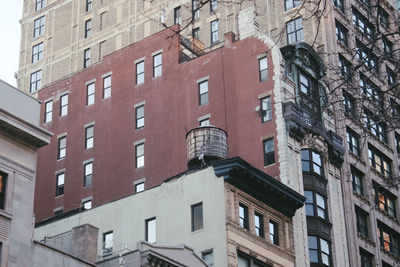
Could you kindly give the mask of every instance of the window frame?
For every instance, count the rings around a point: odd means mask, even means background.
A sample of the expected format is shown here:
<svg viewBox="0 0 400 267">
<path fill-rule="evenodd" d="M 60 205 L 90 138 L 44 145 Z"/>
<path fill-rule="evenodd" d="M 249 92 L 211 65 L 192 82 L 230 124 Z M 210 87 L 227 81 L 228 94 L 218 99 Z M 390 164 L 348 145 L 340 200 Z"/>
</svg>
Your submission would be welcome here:
<svg viewBox="0 0 400 267">
<path fill-rule="evenodd" d="M 254 230 L 257 236 L 263 238 L 265 237 L 264 222 L 264 218 L 262 214 L 255 211 L 254 214 Z"/>
<path fill-rule="evenodd" d="M 209 98 L 208 79 L 200 82 L 198 82 L 198 88 L 199 106 L 209 105 Z M 202 86 L 204 85 L 205 87 Z"/>
<path fill-rule="evenodd" d="M 86 3 L 85 8 L 86 12 L 88 12 L 92 10 L 92 0 L 86 0 Z"/>
<path fill-rule="evenodd" d="M 154 55 L 153 56 L 153 78 L 158 78 L 156 77 L 162 76 L 162 54 L 161 52 Z"/>
<path fill-rule="evenodd" d="M 343 95 L 344 109 L 345 115 L 350 116 L 348 117 L 356 118 L 356 109 L 357 109 L 356 105 L 356 101 L 354 97 L 352 95 L 345 91 L 343 91 Z"/>
<path fill-rule="evenodd" d="M 68 114 L 68 93 L 66 93 L 60 96 L 60 117 L 67 116 Z"/>
<path fill-rule="evenodd" d="M 199 19 L 200 12 L 199 7 L 199 0 L 192 0 L 192 20 L 196 20 Z"/>
<path fill-rule="evenodd" d="M 374 136 L 384 143 L 387 144 L 388 140 L 388 138 L 386 130 L 386 126 L 381 123 L 382 122 L 376 122 L 375 117 L 372 112 L 365 108 L 364 111 L 364 118 L 365 128 Z"/>
<path fill-rule="evenodd" d="M 356 221 L 357 232 L 363 236 L 367 238 L 369 238 L 369 222 L 368 224 L 369 218 L 368 213 L 356 206 L 355 205 Z"/>
<path fill-rule="evenodd" d="M 219 42 L 219 23 L 218 19 L 217 19 L 210 22 L 210 35 L 211 45 L 216 44 Z"/>
<path fill-rule="evenodd" d="M 109 254 L 113 252 L 113 247 L 114 233 L 113 231 L 110 231 L 103 233 L 103 247 L 102 245 L 103 251 L 103 255 L 105 254 Z M 107 240 L 108 235 L 109 236 L 111 236 L 111 239 Z"/>
<path fill-rule="evenodd" d="M 179 7 L 175 7 L 174 10 L 174 24 L 181 24 L 181 6 L 177 6 Z"/>
<path fill-rule="evenodd" d="M 66 150 L 67 136 L 63 136 L 58 138 L 58 146 L 57 159 L 60 160 L 65 158 L 66 156 Z"/>
<path fill-rule="evenodd" d="M 155 243 L 157 239 L 157 224 L 156 217 L 151 217 L 153 218 L 146 219 L 145 222 L 145 241 L 147 241 L 149 243 Z M 153 237 L 151 236 L 153 235 L 149 232 L 153 230 L 154 232 L 154 240 L 149 238 Z M 150 225 L 150 224 L 154 222 L 154 226 Z"/>
<path fill-rule="evenodd" d="M 35 5 L 35 11 L 38 11 L 42 9 L 46 6 L 46 0 L 36 0 Z"/>
<path fill-rule="evenodd" d="M 85 29 L 84 38 L 89 38 L 91 35 L 91 19 L 89 19 L 85 21 Z"/>
<path fill-rule="evenodd" d="M 238 208 L 239 226 L 242 228 L 249 230 L 249 211 L 248 206 L 247 206 L 244 204 L 239 202 Z M 241 210 L 243 210 L 243 217 L 241 214 Z"/>
<path fill-rule="evenodd" d="M 42 60 L 43 56 L 43 46 L 44 46 L 43 42 L 40 42 L 32 47 L 32 59 L 31 63 L 35 63 L 41 60 Z"/>
<path fill-rule="evenodd" d="M 261 122 L 264 123 L 268 122 L 272 120 L 272 111 L 271 96 L 267 96 L 260 99 L 261 115 Z"/>
<path fill-rule="evenodd" d="M 373 267 L 373 255 L 368 252 L 365 250 L 361 248 L 359 248 L 360 258 L 361 263 L 361 267 Z"/>
<path fill-rule="evenodd" d="M 137 193 L 141 192 L 145 190 L 145 182 L 141 182 L 136 184 L 135 185 L 135 192 Z"/>
<path fill-rule="evenodd" d="M 334 0 L 333 3 L 334 1 L 334 6 L 340 10 L 343 14 L 345 13 L 344 4 L 344 0 Z"/>
<path fill-rule="evenodd" d="M 302 170 L 303 172 L 314 173 L 322 177 L 324 177 L 324 167 L 323 158 L 320 153 L 317 152 L 311 149 L 302 149 L 301 152 Z M 320 165 L 319 166 L 318 162 L 314 162 L 314 155 L 318 156 L 320 161 Z M 303 166 L 308 162 L 308 170 L 304 170 Z M 306 150 L 308 153 L 308 159 L 302 157 L 306 155 Z M 320 169 L 320 172 L 318 172 L 314 169 L 316 169 L 315 165 L 316 166 Z"/>
<path fill-rule="evenodd" d="M 352 182 L 353 192 L 357 193 L 359 195 L 364 196 L 364 174 L 353 166 L 351 166 L 351 171 L 350 176 L 351 174 Z"/>
<path fill-rule="evenodd" d="M 210 12 L 213 12 L 217 10 L 218 8 L 218 0 L 210 0 Z"/>
<path fill-rule="evenodd" d="M 94 125 L 90 125 L 85 127 L 85 150 L 90 149 L 94 147 Z"/>
<path fill-rule="evenodd" d="M 41 89 L 42 71 L 41 69 L 35 72 L 31 73 L 30 78 L 30 93 L 36 92 L 37 91 Z"/>
<path fill-rule="evenodd" d="M 8 174 L 4 172 L 2 172 L 0 171 L 0 209 L 5 210 L 7 206 L 7 192 Z"/>
<path fill-rule="evenodd" d="M 352 65 L 350 61 L 345 58 L 345 57 L 340 54 L 339 55 L 339 67 L 341 74 L 345 79 L 350 80 L 351 80 L 352 76 Z"/>
<path fill-rule="evenodd" d="M 143 84 L 145 79 L 144 75 L 145 71 L 144 60 L 138 61 L 140 62 L 135 63 L 136 73 L 136 85 L 138 85 Z M 141 72 L 141 68 L 143 69 Z"/>
<path fill-rule="evenodd" d="M 374 192 L 375 206 L 376 206 L 382 211 L 391 216 L 395 218 L 397 218 L 397 208 L 396 210 L 397 204 L 397 197 L 386 190 L 381 186 L 374 182 L 373 185 Z"/>
<path fill-rule="evenodd" d="M 335 21 L 336 37 L 337 41 L 344 45 L 346 47 L 348 47 L 348 29 L 339 22 L 336 19 Z"/>
<path fill-rule="evenodd" d="M 276 222 L 272 220 L 270 220 L 269 223 L 269 233 L 270 241 L 271 243 L 279 246 L 279 224 Z"/>
<path fill-rule="evenodd" d="M 45 29 L 44 30 L 45 24 L 45 17 L 44 15 L 34 20 L 34 27 L 33 34 L 33 38 L 35 38 L 42 35 L 43 34 Z"/>
<path fill-rule="evenodd" d="M 304 40 L 304 33 L 303 22 L 302 17 L 298 17 L 286 23 L 286 30 L 287 44 L 293 44 Z M 289 31 L 290 27 L 294 27 L 292 31 Z M 296 37 L 293 40 L 292 36 Z M 302 25 L 298 25 L 299 22 Z"/>
<path fill-rule="evenodd" d="M 302 1 L 300 0 L 285 0 L 284 3 L 285 7 L 285 11 L 287 11 L 302 5 Z M 290 4 L 290 5 L 287 4 L 291 3 Z"/>
<path fill-rule="evenodd" d="M 145 155 L 144 148 L 145 150 L 144 143 L 145 142 L 143 142 L 135 145 L 135 169 L 143 168 L 145 165 Z M 141 149 L 142 151 L 142 152 L 138 150 Z M 139 153 L 140 152 L 142 153 Z"/>
<path fill-rule="evenodd" d="M 191 231 L 193 232 L 198 231 L 204 229 L 204 224 L 203 207 L 203 203 L 201 202 L 199 203 L 198 203 L 191 205 Z"/>
<path fill-rule="evenodd" d="M 65 176 L 65 172 L 61 172 L 56 174 L 56 191 L 55 195 L 56 197 L 60 196 L 64 194 Z M 62 181 L 61 179 L 62 177 Z"/>
<path fill-rule="evenodd" d="M 363 16 L 360 12 L 353 7 L 352 10 L 352 19 L 354 26 L 369 38 L 373 38 L 375 34 L 375 29 L 372 24 L 368 21 L 368 19 Z"/>
<path fill-rule="evenodd" d="M 398 257 L 399 255 L 400 257 L 400 248 L 399 246 L 400 242 L 400 238 L 399 233 L 396 232 L 389 227 L 382 223 L 378 221 L 378 227 L 377 231 L 378 235 L 377 235 L 380 245 L 381 249 L 382 249 L 388 252 L 392 253 Z M 386 234 L 387 238 L 384 238 Z"/>
<path fill-rule="evenodd" d="M 323 264 L 325 266 L 331 266 L 331 245 L 329 241 L 322 238 L 318 236 L 312 235 L 308 235 L 309 252 L 310 256 L 310 260 L 311 264 L 315 263 L 319 264 Z M 317 253 L 318 262 L 313 261 L 312 260 L 313 257 L 311 257 L 311 251 L 313 251 Z M 322 251 L 322 241 L 326 243 L 328 249 L 328 253 Z M 310 243 L 310 238 L 315 238 L 316 243 L 317 247 L 311 247 Z M 328 264 L 324 263 L 323 256 L 323 255 L 327 255 L 328 257 Z"/>
<path fill-rule="evenodd" d="M 391 164 L 392 166 L 392 161 L 385 155 L 380 151 L 374 147 L 370 145 L 368 145 L 368 151 L 369 165 L 377 172 L 384 176 L 385 178 L 390 179 L 392 178 L 392 169 Z M 379 162 L 376 161 L 379 160 Z"/>
<path fill-rule="evenodd" d="M 264 166 L 267 166 L 272 165 L 276 163 L 275 158 L 275 144 L 273 136 L 272 138 L 267 139 L 263 140 L 263 152 Z M 271 145 L 272 142 L 272 147 Z"/>
<path fill-rule="evenodd" d="M 106 99 L 111 97 L 112 80 L 112 76 L 110 75 L 106 75 L 108 76 L 103 77 L 103 99 Z M 105 84 L 108 83 L 110 84 Z"/>
<path fill-rule="evenodd" d="M 354 131 L 348 127 L 347 127 L 346 131 L 347 143 L 347 147 L 348 151 L 354 154 L 355 156 L 360 157 L 361 153 L 360 144 L 359 139 L 360 141 L 360 136 Z"/>
<path fill-rule="evenodd" d="M 90 66 L 90 48 L 86 48 L 88 49 L 84 49 L 83 67 L 84 68 L 86 68 Z"/>
<path fill-rule="evenodd" d="M 86 106 L 89 106 L 95 104 L 95 82 L 91 82 L 86 85 L 87 90 Z M 93 92 L 91 92 L 91 90 L 93 87 Z"/>
<path fill-rule="evenodd" d="M 44 123 L 47 123 L 52 121 L 53 102 L 53 100 L 50 100 L 45 102 L 45 108 Z M 49 105 L 50 104 L 52 105 Z"/>
<path fill-rule="evenodd" d="M 84 163 L 84 181 L 83 186 L 86 187 L 91 186 L 93 183 L 93 161 L 89 161 L 91 162 Z"/>
<path fill-rule="evenodd" d="M 143 104 L 136 107 L 135 108 L 135 128 L 136 130 L 143 129 L 145 126 L 145 116 L 144 112 L 145 112 L 144 108 L 144 104 Z M 138 112 L 141 110 L 142 110 L 142 112 Z M 141 113 L 143 114 L 140 114 Z"/>
<path fill-rule="evenodd" d="M 327 201 L 327 197 L 315 191 L 306 189 L 305 191 L 304 189 L 304 196 L 306 196 L 306 200 L 305 204 L 306 210 L 306 216 L 318 217 L 324 220 L 329 221 L 328 216 Z M 321 206 L 321 202 L 318 201 L 321 199 L 323 200 L 323 206 Z M 311 194 L 312 199 L 310 199 L 309 194 Z M 312 214 L 308 212 L 312 210 Z M 312 209 L 309 208 L 312 207 Z"/>
<path fill-rule="evenodd" d="M 263 82 L 268 81 L 268 58 L 266 54 L 265 56 L 258 59 L 259 67 L 259 76 L 260 82 Z M 262 66 L 265 65 L 265 67 Z M 264 61 L 265 59 L 265 63 Z"/>
</svg>

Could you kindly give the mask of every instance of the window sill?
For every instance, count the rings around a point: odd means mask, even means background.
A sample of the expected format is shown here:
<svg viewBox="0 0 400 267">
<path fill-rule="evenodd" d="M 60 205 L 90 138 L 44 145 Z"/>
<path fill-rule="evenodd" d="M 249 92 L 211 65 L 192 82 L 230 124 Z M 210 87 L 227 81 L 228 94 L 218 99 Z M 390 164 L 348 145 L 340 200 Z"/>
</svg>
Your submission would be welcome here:
<svg viewBox="0 0 400 267">
<path fill-rule="evenodd" d="M 390 220 L 398 225 L 400 225 L 400 224 L 399 220 L 395 217 L 394 217 L 386 212 L 386 211 L 381 210 L 378 206 L 375 206 L 375 210 L 379 213 L 386 217 L 386 218 L 390 219 Z"/>
<path fill-rule="evenodd" d="M 55 199 L 59 199 L 63 197 L 63 193 L 62 195 L 55 196 Z"/>
<path fill-rule="evenodd" d="M 204 231 L 204 226 L 202 229 L 194 230 L 196 231 L 191 231 L 191 234 L 195 234 L 200 233 Z"/>
<path fill-rule="evenodd" d="M 372 242 L 374 241 L 369 238 L 371 237 L 368 237 L 358 232 L 357 233 L 358 237 L 362 240 L 363 240 L 370 245 L 374 247 L 375 247 L 375 242 Z"/>
<path fill-rule="evenodd" d="M 57 159 L 57 162 L 59 162 L 65 159 L 65 158 L 66 157 Z"/>
<path fill-rule="evenodd" d="M 5 217 L 7 219 L 11 220 L 13 216 L 12 214 L 7 212 L 4 210 L 0 209 L 0 216 Z"/>
<path fill-rule="evenodd" d="M 264 168 L 272 167 L 276 165 L 276 163 L 271 163 L 273 164 L 265 165 Z"/>
</svg>

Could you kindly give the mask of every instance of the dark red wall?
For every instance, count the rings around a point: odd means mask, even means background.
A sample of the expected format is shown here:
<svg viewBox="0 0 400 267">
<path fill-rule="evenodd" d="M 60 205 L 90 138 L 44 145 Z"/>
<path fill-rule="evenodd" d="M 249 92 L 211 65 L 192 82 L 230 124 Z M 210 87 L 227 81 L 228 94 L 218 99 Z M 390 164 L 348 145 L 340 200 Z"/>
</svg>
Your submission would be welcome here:
<svg viewBox="0 0 400 267">
<path fill-rule="evenodd" d="M 198 117 L 211 113 L 211 124 L 226 130 L 228 134 L 228 143 L 229 157 L 240 156 L 251 164 L 273 176 L 279 176 L 278 163 L 264 168 L 262 137 L 270 135 L 276 136 L 275 112 L 273 109 L 273 120 L 262 124 L 260 116 L 254 109 L 259 103 L 258 95 L 273 90 L 273 74 L 272 61 L 268 53 L 269 80 L 263 83 L 259 82 L 258 64 L 257 56 L 269 50 L 260 40 L 253 38 L 232 42 L 230 33 L 226 35 L 225 46 L 188 62 L 179 63 L 179 39 L 170 30 L 166 30 L 105 57 L 102 63 L 89 68 L 39 91 L 39 100 L 45 100 L 54 95 L 52 122 L 40 125 L 54 133 L 51 143 L 40 150 L 38 155 L 37 180 L 35 199 L 36 222 L 52 216 L 55 208 L 63 206 L 65 211 L 78 208 L 82 198 L 93 196 L 93 207 L 134 193 L 133 181 L 145 177 L 145 189 L 158 185 L 165 179 L 186 170 L 186 131 L 198 126 Z M 209 105 L 198 106 L 198 91 L 197 80 L 209 75 Z M 135 157 L 134 142 L 145 138 L 145 168 L 135 169 Z M 94 157 L 93 185 L 83 188 L 83 161 Z M 134 105 L 145 100 L 145 128 L 135 131 L 135 114 Z M 163 49 L 162 56 L 162 77 L 152 78 L 152 52 Z M 139 86 L 135 85 L 135 71 L 134 61 L 145 56 L 145 82 Z M 94 149 L 84 150 L 85 133 L 84 125 L 95 120 L 94 133 Z M 57 135 L 67 132 L 67 151 L 65 159 L 57 161 Z M 56 180 L 55 171 L 66 168 L 64 196 L 55 197 Z M 102 75 L 112 71 L 112 88 L 111 99 L 102 99 Z M 96 77 L 95 105 L 86 106 L 86 82 Z M 69 89 L 68 116 L 59 118 L 59 94 Z M 44 119 L 44 101 L 42 107 L 42 122 Z M 276 152 L 274 161 L 278 162 L 278 157 Z"/>
</svg>

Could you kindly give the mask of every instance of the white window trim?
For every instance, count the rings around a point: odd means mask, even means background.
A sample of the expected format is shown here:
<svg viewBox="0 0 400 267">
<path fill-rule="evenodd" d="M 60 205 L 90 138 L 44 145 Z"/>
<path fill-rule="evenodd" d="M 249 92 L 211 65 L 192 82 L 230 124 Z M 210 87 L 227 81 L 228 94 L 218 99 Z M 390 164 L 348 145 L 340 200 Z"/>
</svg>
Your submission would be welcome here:
<svg viewBox="0 0 400 267">
<path fill-rule="evenodd" d="M 145 57 L 142 57 L 134 61 L 135 66 L 136 64 L 141 62 L 144 61 L 145 61 Z"/>
<path fill-rule="evenodd" d="M 94 158 L 90 158 L 90 159 L 83 161 L 82 166 L 83 164 L 83 166 L 87 164 L 92 163 L 94 162 Z"/>
<path fill-rule="evenodd" d="M 209 119 L 211 118 L 211 114 L 207 114 L 203 116 L 202 116 L 197 119 L 198 121 L 199 122 L 204 120 Z"/>
<path fill-rule="evenodd" d="M 91 84 L 96 82 L 96 78 L 94 78 L 90 80 L 85 83 L 86 87 Z"/>
<path fill-rule="evenodd" d="M 197 80 L 197 84 L 199 84 L 205 81 L 209 80 L 209 75 L 206 76 Z"/>
<path fill-rule="evenodd" d="M 143 102 L 140 102 L 134 105 L 135 110 L 136 108 L 142 106 L 146 104 L 146 101 L 141 101 Z"/>
<path fill-rule="evenodd" d="M 161 50 L 158 50 L 154 52 L 153 51 L 151 55 L 152 57 L 159 54 L 163 52 L 163 49 L 159 49 Z"/>
</svg>

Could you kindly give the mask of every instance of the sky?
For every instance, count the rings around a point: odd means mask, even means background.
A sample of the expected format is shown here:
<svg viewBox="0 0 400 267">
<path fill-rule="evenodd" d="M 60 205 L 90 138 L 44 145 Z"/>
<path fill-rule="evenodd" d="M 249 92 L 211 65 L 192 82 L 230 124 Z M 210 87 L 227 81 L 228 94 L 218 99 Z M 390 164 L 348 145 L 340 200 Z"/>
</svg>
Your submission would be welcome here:
<svg viewBox="0 0 400 267">
<path fill-rule="evenodd" d="M 22 8 L 23 0 L 1 0 L 2 6 L 0 13 L 0 36 L 2 37 L 2 41 L 0 43 L 1 58 L 0 63 L 0 79 L 16 87 L 16 80 L 14 77 L 14 72 L 18 71 L 18 66 L 20 43 L 20 25 L 19 21 L 22 16 Z"/>
</svg>

